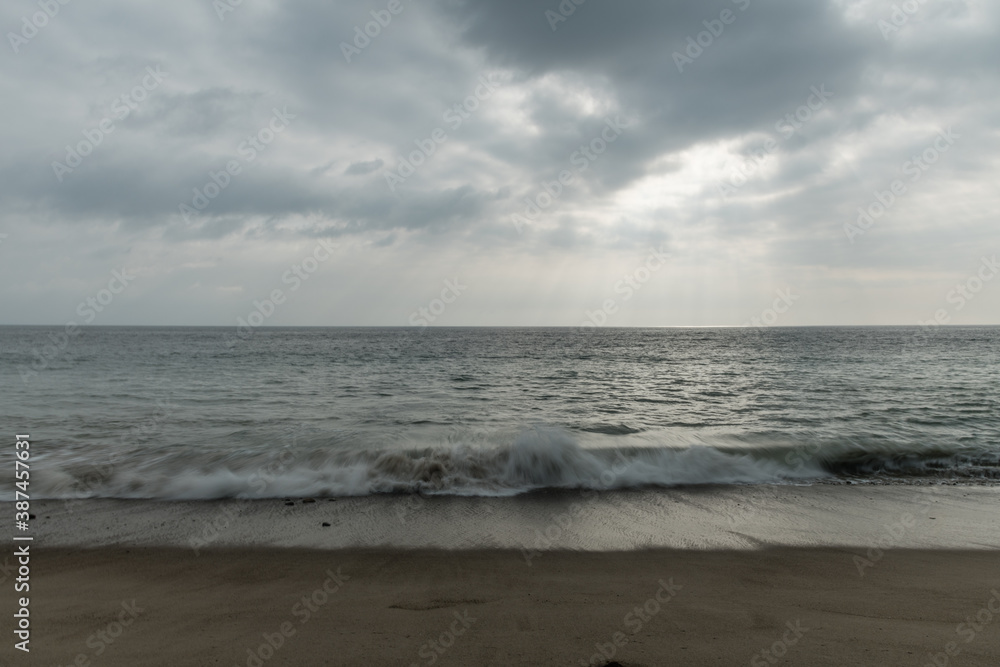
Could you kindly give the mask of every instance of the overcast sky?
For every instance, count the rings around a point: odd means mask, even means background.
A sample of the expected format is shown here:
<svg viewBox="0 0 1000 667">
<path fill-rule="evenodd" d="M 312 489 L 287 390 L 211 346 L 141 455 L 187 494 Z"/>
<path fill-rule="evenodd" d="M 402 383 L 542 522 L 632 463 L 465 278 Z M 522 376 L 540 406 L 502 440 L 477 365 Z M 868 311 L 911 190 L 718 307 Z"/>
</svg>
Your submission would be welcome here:
<svg viewBox="0 0 1000 667">
<path fill-rule="evenodd" d="M 1000 324 L 1000 275 L 987 266 L 1000 250 L 1000 3 L 969 0 L 814 2 L 747 0 L 711 2 L 484 0 L 315 1 L 203 0 L 164 3 L 86 0 L 39 2 L 10 0 L 0 5 L 0 25 L 5 35 L 0 62 L 0 324 L 234 325 L 251 316 L 267 325 L 562 325 L 651 326 L 769 324 L 912 324 L 938 316 L 950 323 Z"/>
</svg>

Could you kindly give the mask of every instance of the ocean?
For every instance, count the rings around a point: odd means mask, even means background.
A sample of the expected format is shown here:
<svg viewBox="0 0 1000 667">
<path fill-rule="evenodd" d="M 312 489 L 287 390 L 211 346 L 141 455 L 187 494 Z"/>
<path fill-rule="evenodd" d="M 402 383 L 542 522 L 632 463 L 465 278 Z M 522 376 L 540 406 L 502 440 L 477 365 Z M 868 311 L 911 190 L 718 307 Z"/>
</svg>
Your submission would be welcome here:
<svg viewBox="0 0 1000 667">
<path fill-rule="evenodd" d="M 85 327 L 69 333 L 62 327 L 0 326 L 4 390 L 0 402 L 11 432 L 32 436 L 32 498 L 180 499 L 341 497 L 392 494 L 510 496 L 551 489 L 661 489 L 696 485 L 823 484 L 1000 484 L 1000 327 L 872 327 L 639 329 L 502 328 L 267 328 L 240 335 L 232 328 Z M 13 498 L 13 475 L 0 479 L 0 494 Z M 0 455 L 13 459 L 13 446 Z"/>
</svg>

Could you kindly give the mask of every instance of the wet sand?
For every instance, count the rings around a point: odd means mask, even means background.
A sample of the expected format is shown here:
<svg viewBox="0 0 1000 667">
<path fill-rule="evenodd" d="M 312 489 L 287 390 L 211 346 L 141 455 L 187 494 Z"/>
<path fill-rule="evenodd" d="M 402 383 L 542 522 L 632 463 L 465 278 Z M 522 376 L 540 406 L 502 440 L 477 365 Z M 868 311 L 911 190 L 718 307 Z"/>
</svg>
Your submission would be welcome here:
<svg viewBox="0 0 1000 667">
<path fill-rule="evenodd" d="M 39 519 L 33 523 L 37 542 L 46 546 L 184 546 L 192 549 L 269 546 L 329 549 L 366 548 L 516 549 L 614 551 L 641 548 L 703 549 L 755 549 L 767 546 L 798 547 L 876 545 L 886 548 L 935 548 L 958 549 L 1000 548 L 1000 486 L 732 485 L 590 493 L 577 491 L 538 493 L 506 498 L 463 497 L 373 496 L 305 501 L 297 499 L 194 501 L 95 500 L 35 501 L 32 506 Z"/>
<path fill-rule="evenodd" d="M 605 665 L 610 659 L 625 665 L 928 665 L 994 666 L 1000 646 L 1000 558 L 995 551 L 905 550 L 867 553 L 863 550 L 778 548 L 748 551 L 653 550 L 616 553 L 548 551 L 527 560 L 522 551 L 215 549 L 196 554 L 190 549 L 150 548 L 50 549 L 35 550 L 33 561 L 31 662 L 11 649 L 11 616 L 5 613 L 2 664 L 21 665 L 280 665 Z"/>
</svg>

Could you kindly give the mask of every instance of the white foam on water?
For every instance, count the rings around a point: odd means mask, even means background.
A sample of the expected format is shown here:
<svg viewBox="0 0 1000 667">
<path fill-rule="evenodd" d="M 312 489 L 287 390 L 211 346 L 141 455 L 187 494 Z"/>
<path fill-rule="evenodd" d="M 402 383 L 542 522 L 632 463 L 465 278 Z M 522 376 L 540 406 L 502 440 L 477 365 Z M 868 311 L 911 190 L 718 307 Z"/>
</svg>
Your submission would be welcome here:
<svg viewBox="0 0 1000 667">
<path fill-rule="evenodd" d="M 822 478 L 827 474 L 818 466 L 795 466 L 745 453 L 725 452 L 710 446 L 585 449 L 570 434 L 554 427 L 526 429 L 510 445 L 429 447 L 421 450 L 335 451 L 321 457 L 272 461 L 263 466 L 248 461 L 244 466 L 231 458 L 197 466 L 172 464 L 111 466 L 102 474 L 79 478 L 63 467 L 40 467 L 34 480 L 37 495 L 49 498 L 94 497 L 164 499 L 270 498 L 292 496 L 359 496 L 388 493 L 422 493 L 427 495 L 508 496 L 543 489 L 613 489 L 701 484 L 776 483 Z"/>
</svg>

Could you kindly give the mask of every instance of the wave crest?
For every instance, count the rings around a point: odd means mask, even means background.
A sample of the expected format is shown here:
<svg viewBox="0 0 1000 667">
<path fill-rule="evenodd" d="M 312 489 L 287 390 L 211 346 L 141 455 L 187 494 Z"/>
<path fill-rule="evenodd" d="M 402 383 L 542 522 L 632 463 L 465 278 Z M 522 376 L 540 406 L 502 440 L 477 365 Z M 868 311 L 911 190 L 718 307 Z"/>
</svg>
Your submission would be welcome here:
<svg viewBox="0 0 1000 667">
<path fill-rule="evenodd" d="M 507 496 L 545 489 L 587 489 L 602 490 L 711 484 L 799 483 L 824 479 L 939 476 L 1000 480 L 1000 457 L 963 455 L 925 450 L 879 451 L 849 443 L 806 446 L 736 447 L 701 443 L 682 446 L 582 447 L 566 430 L 539 427 L 523 431 L 509 444 L 455 445 L 400 449 L 319 449 L 304 453 L 285 449 L 278 455 L 205 454 L 150 458 L 139 452 L 99 468 L 80 462 L 39 461 L 32 482 L 38 498 L 101 498 L 192 499 L 366 496 L 374 494 L 419 493 L 428 495 Z M 12 486 L 3 493 L 13 496 Z"/>
</svg>

